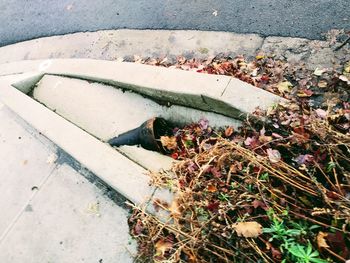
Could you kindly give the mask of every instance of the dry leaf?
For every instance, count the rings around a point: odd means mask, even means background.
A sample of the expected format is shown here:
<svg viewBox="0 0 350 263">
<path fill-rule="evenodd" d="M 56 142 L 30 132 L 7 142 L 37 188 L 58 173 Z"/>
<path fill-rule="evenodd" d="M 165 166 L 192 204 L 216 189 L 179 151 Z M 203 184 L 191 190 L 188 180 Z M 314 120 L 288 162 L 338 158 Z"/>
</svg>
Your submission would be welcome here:
<svg viewBox="0 0 350 263">
<path fill-rule="evenodd" d="M 226 137 L 230 137 L 233 133 L 234 132 L 234 128 L 232 126 L 228 126 L 230 127 L 227 127 L 225 131 L 225 135 Z"/>
<path fill-rule="evenodd" d="M 277 86 L 279 92 L 282 93 L 288 93 L 292 90 L 290 89 L 294 86 L 288 81 L 284 81 L 280 83 Z"/>
<path fill-rule="evenodd" d="M 183 249 L 185 250 L 183 250 L 184 252 L 187 256 L 187 262 L 191 263 L 195 263 L 199 261 L 197 259 L 196 257 L 191 251 Z"/>
<path fill-rule="evenodd" d="M 326 80 L 322 80 L 318 82 L 318 87 L 322 88 L 326 88 L 328 84 Z"/>
<path fill-rule="evenodd" d="M 341 80 L 348 83 L 350 86 L 350 79 L 349 79 L 344 75 L 340 75 L 339 78 Z"/>
<path fill-rule="evenodd" d="M 301 89 L 303 90 L 299 90 L 297 94 L 298 97 L 303 97 L 303 98 L 312 96 L 313 95 L 313 91 L 311 90 L 305 89 Z"/>
<path fill-rule="evenodd" d="M 345 64 L 344 69 L 344 73 L 350 73 L 350 61 L 349 61 Z"/>
<path fill-rule="evenodd" d="M 325 69 L 322 69 L 316 68 L 313 74 L 317 76 L 321 76 L 325 71 Z"/>
<path fill-rule="evenodd" d="M 161 135 L 160 140 L 161 142 L 163 147 L 167 148 L 169 150 L 175 150 L 177 148 L 177 144 L 176 137 L 162 136 Z"/>
<path fill-rule="evenodd" d="M 328 244 L 326 242 L 325 236 L 326 238 L 328 234 L 323 232 L 319 232 L 317 236 L 317 243 L 319 248 L 329 248 Z"/>
<path fill-rule="evenodd" d="M 233 228 L 236 232 L 238 236 L 242 236 L 247 238 L 252 237 L 250 238 L 255 238 L 262 234 L 262 225 L 254 221 L 252 222 L 239 222 L 235 224 L 232 226 Z"/>
<path fill-rule="evenodd" d="M 160 240 L 159 239 L 155 245 L 155 247 L 156 251 L 155 256 L 159 256 L 163 257 L 165 253 L 173 247 L 173 244 L 171 242 L 161 239 Z"/>
<path fill-rule="evenodd" d="M 327 113 L 325 110 L 321 109 L 319 109 L 315 110 L 315 111 L 318 117 L 320 117 L 322 119 L 326 119 L 328 114 Z"/>
<path fill-rule="evenodd" d="M 180 207 L 179 209 L 178 200 L 176 197 L 172 202 L 169 208 L 170 213 L 173 218 L 177 218 L 181 216 Z"/>
<path fill-rule="evenodd" d="M 144 227 L 142 221 L 139 219 L 138 219 L 133 229 L 133 234 L 136 235 L 136 236 L 141 234 L 144 229 Z"/>
<path fill-rule="evenodd" d="M 217 190 L 216 186 L 212 185 L 208 185 L 208 191 L 213 193 L 214 192 L 218 191 Z"/>
<path fill-rule="evenodd" d="M 281 155 L 279 151 L 278 150 L 274 150 L 270 148 L 268 150 L 267 148 L 267 153 L 270 161 L 272 162 L 270 163 L 276 163 L 280 161 L 281 159 Z"/>
</svg>

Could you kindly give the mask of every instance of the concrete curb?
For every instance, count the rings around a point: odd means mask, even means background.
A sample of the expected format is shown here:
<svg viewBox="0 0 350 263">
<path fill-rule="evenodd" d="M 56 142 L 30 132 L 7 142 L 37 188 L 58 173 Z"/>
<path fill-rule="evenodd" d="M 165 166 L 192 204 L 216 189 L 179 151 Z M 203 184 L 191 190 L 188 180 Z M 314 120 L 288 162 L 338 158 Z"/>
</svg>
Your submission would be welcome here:
<svg viewBox="0 0 350 263">
<path fill-rule="evenodd" d="M 121 87 L 131 90 L 143 95 L 151 97 L 156 100 L 206 111 L 218 113 L 230 117 L 238 119 L 245 119 L 247 114 L 251 113 L 257 107 L 264 109 L 280 101 L 280 97 L 239 80 L 228 76 L 224 76 L 204 74 L 193 72 L 125 62 L 116 62 L 85 59 L 58 59 L 56 60 L 46 60 L 28 61 L 9 63 L 0 65 L 0 74 L 17 74 L 25 72 L 33 72 L 77 78 L 99 82 Z"/>
<path fill-rule="evenodd" d="M 31 84 L 30 79 L 41 76 L 31 73 L 21 75 L 9 76 L 0 78 L 0 98 L 3 103 L 33 127 L 78 161 L 81 165 L 95 174 L 103 181 L 127 199 L 137 205 L 146 206 L 148 212 L 155 214 L 160 218 L 164 220 L 168 217 L 165 212 L 159 212 L 155 211 L 151 201 L 154 199 L 159 199 L 170 203 L 172 199 L 171 193 L 167 190 L 159 189 L 149 185 L 150 178 L 147 174 L 147 170 L 138 165 L 125 156 L 79 128 L 75 125 L 60 116 L 15 88 L 20 82 L 23 87 L 28 79 L 27 85 Z"/>
<path fill-rule="evenodd" d="M 144 202 L 145 195 L 149 198 L 153 193 L 154 189 L 141 187 L 148 184 L 148 178 L 145 170 L 111 148 L 85 132 L 47 108 L 11 86 L 9 82 L 5 86 L 2 81 L 0 92 L 1 99 L 7 106 L 31 125 L 75 158 L 83 165 L 96 174 L 103 176 L 103 180 L 114 188 L 120 193 L 130 200 L 136 203 L 140 203 Z M 135 192 L 131 195 L 129 189 L 130 182 L 135 187 L 139 187 L 139 189 L 134 188 Z M 119 173 L 121 165 L 125 169 L 123 173 Z"/>
</svg>

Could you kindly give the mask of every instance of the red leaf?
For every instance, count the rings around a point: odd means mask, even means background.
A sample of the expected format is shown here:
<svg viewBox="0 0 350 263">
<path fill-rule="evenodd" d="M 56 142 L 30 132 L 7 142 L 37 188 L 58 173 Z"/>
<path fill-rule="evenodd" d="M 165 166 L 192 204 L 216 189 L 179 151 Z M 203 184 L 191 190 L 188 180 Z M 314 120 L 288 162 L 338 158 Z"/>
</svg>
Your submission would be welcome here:
<svg viewBox="0 0 350 263">
<path fill-rule="evenodd" d="M 266 82 L 268 82 L 270 80 L 269 76 L 265 75 L 264 74 L 261 78 L 261 81 Z"/>
<path fill-rule="evenodd" d="M 282 252 L 281 254 L 280 250 L 277 249 L 272 246 L 271 245 L 271 249 L 272 257 L 275 259 L 280 260 L 282 257 Z"/>
<path fill-rule="evenodd" d="M 218 208 L 220 203 L 218 202 L 211 202 L 213 203 L 209 203 L 207 207 L 209 211 L 210 210 L 212 212 L 217 212 L 218 210 Z"/>
<path fill-rule="evenodd" d="M 252 203 L 252 204 L 255 209 L 259 207 L 265 210 L 266 212 L 268 209 L 265 203 L 259 200 L 254 200 Z"/>
<path fill-rule="evenodd" d="M 172 158 L 176 160 L 177 158 L 178 160 L 179 154 L 175 152 L 176 153 L 172 153 L 171 156 Z"/>
<path fill-rule="evenodd" d="M 347 258 L 350 256 L 350 251 L 345 242 L 343 233 L 339 231 L 335 232 L 337 233 L 327 233 L 326 239 L 332 250 L 338 252 L 342 257 Z"/>
<path fill-rule="evenodd" d="M 208 170 L 210 170 L 211 174 L 215 177 L 219 178 L 223 176 L 222 175 L 218 168 L 212 167 Z"/>
<path fill-rule="evenodd" d="M 303 90 L 298 91 L 297 96 L 300 97 L 310 97 L 314 94 L 313 93 L 312 91 L 307 89 L 303 89 Z"/>
<path fill-rule="evenodd" d="M 139 219 L 138 219 L 136 224 L 135 225 L 133 230 L 134 234 L 135 235 L 137 236 L 141 234 L 144 228 L 143 227 L 142 221 Z"/>
<path fill-rule="evenodd" d="M 333 200 L 339 200 L 340 199 L 338 194 L 336 192 L 332 191 L 327 191 L 326 193 L 327 197 L 328 197 Z"/>
</svg>

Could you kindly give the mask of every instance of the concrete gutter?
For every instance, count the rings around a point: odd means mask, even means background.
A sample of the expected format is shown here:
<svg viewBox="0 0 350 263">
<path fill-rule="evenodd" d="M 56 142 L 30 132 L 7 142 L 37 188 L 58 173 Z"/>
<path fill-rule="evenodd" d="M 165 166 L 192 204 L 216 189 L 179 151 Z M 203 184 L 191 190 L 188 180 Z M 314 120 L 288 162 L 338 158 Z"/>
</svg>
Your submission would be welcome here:
<svg viewBox="0 0 350 263">
<path fill-rule="evenodd" d="M 241 125 L 240 121 L 215 113 L 202 111 L 191 108 L 175 105 L 161 105 L 152 100 L 134 92 L 99 83 L 78 79 L 49 75 L 45 75 L 37 84 L 34 89 L 30 94 L 32 98 L 48 107 L 56 113 L 102 141 L 106 141 L 125 132 L 140 126 L 146 120 L 156 117 L 160 117 L 164 118 L 175 125 L 181 127 L 187 124 L 197 122 L 202 118 L 206 118 L 211 126 L 216 127 L 232 126 L 237 129 Z M 123 146 L 116 148 L 135 162 L 148 170 L 156 172 L 160 170 L 170 170 L 174 161 L 172 158 L 152 151 L 148 151 L 136 146 Z"/>
<path fill-rule="evenodd" d="M 166 190 L 157 189 L 149 185 L 149 178 L 146 174 L 147 170 L 132 161 L 120 153 L 89 134 L 26 95 L 44 75 L 57 75 L 101 82 L 131 90 L 157 100 L 222 114 L 230 117 L 241 118 L 251 112 L 257 107 L 265 109 L 278 101 L 282 98 L 252 86 L 237 79 L 225 76 L 210 75 L 193 72 L 129 63 L 92 60 L 88 59 L 60 59 L 50 60 L 24 61 L 0 65 L 0 94 L 0 98 L 5 104 L 26 121 L 117 191 L 138 206 L 147 203 L 151 204 L 154 197 L 171 203 L 172 195 Z M 148 205 L 148 212 L 156 213 L 152 205 Z M 166 218 L 166 214 L 157 214 L 161 218 Z"/>
</svg>

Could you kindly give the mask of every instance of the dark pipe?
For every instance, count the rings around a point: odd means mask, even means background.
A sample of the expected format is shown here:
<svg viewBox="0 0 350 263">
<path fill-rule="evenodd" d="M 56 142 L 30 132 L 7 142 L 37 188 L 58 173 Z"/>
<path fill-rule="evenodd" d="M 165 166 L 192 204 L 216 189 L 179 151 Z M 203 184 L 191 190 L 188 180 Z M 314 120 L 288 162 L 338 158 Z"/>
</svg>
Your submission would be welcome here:
<svg viewBox="0 0 350 263">
<path fill-rule="evenodd" d="M 140 145 L 147 150 L 151 150 L 165 153 L 165 149 L 162 146 L 159 140 L 161 136 L 171 135 L 172 129 L 171 125 L 164 119 L 162 118 L 155 117 L 143 123 L 139 127 L 119 135 L 119 136 L 111 139 L 107 142 L 112 146 L 116 146 L 116 147 L 124 145 Z"/>
<path fill-rule="evenodd" d="M 140 127 L 137 128 L 121 134 L 117 137 L 115 137 L 109 140 L 108 143 L 112 146 L 118 147 L 124 145 L 135 145 L 140 144 L 139 134 L 140 132 Z"/>
</svg>

